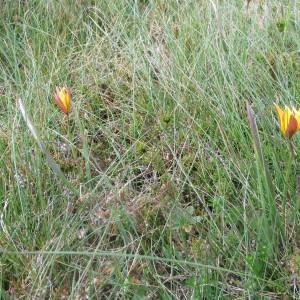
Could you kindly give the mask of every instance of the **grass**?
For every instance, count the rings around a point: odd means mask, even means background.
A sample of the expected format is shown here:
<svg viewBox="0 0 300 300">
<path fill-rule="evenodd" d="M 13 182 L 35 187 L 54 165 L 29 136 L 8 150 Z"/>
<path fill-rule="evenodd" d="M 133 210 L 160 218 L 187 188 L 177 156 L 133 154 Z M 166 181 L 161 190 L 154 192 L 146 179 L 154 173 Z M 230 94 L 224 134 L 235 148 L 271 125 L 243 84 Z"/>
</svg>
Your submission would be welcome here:
<svg viewBox="0 0 300 300">
<path fill-rule="evenodd" d="M 300 105 L 300 34 L 299 5 L 294 1 L 251 1 L 248 8 L 244 1 L 145 1 L 37 1 L 23 1 L 2 1 L 0 16 L 0 156 L 0 295 L 4 299 L 123 299 L 299 299 L 300 261 L 299 228 L 299 196 L 297 192 L 298 160 L 291 155 L 288 144 L 279 131 L 273 103 Z M 53 95 L 56 86 L 68 85 L 73 95 L 72 113 L 66 117 L 54 103 Z M 39 134 L 36 140 L 23 118 L 17 104 L 19 97 L 23 101 L 26 111 Z M 300 149 L 299 136 L 295 135 L 293 142 L 295 149 Z"/>
</svg>

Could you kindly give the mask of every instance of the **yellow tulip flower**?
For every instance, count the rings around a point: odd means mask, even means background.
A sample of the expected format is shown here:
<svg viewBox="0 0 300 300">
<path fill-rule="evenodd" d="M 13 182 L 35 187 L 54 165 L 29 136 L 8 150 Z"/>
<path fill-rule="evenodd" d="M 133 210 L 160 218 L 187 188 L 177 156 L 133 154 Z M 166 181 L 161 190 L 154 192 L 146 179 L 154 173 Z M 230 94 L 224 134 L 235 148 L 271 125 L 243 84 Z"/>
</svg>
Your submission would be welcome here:
<svg viewBox="0 0 300 300">
<path fill-rule="evenodd" d="M 71 104 L 72 98 L 71 93 L 69 89 L 65 87 L 61 88 L 60 87 L 56 87 L 55 100 L 58 105 L 65 114 L 67 114 L 70 112 L 71 108 Z"/>
<path fill-rule="evenodd" d="M 276 109 L 279 117 L 280 126 L 282 134 L 286 137 L 291 138 L 300 128 L 300 112 L 290 108 L 286 106 L 285 109 L 281 109 L 278 105 L 275 104 Z"/>
</svg>

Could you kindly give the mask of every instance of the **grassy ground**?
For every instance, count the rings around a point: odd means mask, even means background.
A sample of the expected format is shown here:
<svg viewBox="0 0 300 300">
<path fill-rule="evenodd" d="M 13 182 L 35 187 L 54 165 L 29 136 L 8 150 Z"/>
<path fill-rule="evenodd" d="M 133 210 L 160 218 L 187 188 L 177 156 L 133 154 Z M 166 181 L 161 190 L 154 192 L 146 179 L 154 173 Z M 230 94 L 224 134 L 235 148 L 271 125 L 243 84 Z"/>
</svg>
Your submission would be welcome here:
<svg viewBox="0 0 300 300">
<path fill-rule="evenodd" d="M 298 105 L 300 101 L 300 8 L 296 1 L 251 1 L 248 8 L 243 1 L 180 1 L 170 0 L 73 1 L 11 0 L 0 2 L 0 206 L 0 292 L 2 299 L 147 299 L 297 299 L 300 286 L 299 199 L 297 195 L 297 180 L 299 157 L 293 158 L 287 142 L 280 133 L 273 103 Z M 67 181 L 51 166 L 24 121 L 15 103 L 21 96 L 27 111 L 52 157 L 60 167 Z M 67 85 L 73 93 L 73 108 L 68 118 L 54 103 L 55 86 Z M 263 158 L 255 150 L 246 112 L 246 102 L 251 105 L 256 117 Z M 293 138 L 294 148 L 299 149 L 299 135 Z"/>
</svg>

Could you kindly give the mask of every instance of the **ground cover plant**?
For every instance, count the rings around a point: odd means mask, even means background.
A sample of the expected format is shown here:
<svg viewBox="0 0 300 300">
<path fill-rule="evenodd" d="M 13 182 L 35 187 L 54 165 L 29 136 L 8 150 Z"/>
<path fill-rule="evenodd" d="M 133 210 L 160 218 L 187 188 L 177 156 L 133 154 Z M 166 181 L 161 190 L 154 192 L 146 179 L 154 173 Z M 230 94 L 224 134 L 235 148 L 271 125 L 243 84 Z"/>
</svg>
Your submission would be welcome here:
<svg viewBox="0 0 300 300">
<path fill-rule="evenodd" d="M 6 299 L 298 299 L 300 274 L 299 217 L 299 153 L 300 139 L 297 124 L 297 113 L 292 127 L 282 131 L 282 118 L 278 119 L 276 105 L 300 108 L 300 5 L 295 1 L 244 1 L 158 0 L 84 1 L 0 0 L 0 296 Z M 60 102 L 58 95 L 64 86 L 72 93 L 71 109 Z"/>
</svg>

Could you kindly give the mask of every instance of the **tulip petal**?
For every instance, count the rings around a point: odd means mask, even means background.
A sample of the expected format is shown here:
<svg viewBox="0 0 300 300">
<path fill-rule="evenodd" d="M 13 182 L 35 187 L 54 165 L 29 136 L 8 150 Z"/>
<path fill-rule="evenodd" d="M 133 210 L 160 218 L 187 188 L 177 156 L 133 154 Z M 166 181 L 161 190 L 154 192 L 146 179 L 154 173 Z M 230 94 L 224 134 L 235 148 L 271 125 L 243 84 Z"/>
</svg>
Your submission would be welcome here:
<svg viewBox="0 0 300 300">
<path fill-rule="evenodd" d="M 298 112 L 295 108 L 293 111 L 294 111 L 294 115 L 297 121 L 298 126 L 297 128 L 299 131 L 300 127 L 300 113 L 299 109 Z"/>
<path fill-rule="evenodd" d="M 63 112 L 67 114 L 68 113 L 68 109 L 67 108 L 61 100 L 58 95 L 55 95 L 55 100 L 58 105 Z"/>
<path fill-rule="evenodd" d="M 285 123 L 285 113 L 279 106 L 275 104 L 275 105 L 279 118 L 280 127 L 283 134 L 285 135 L 285 128 L 286 130 Z"/>
<path fill-rule="evenodd" d="M 288 126 L 286 130 L 286 135 L 287 137 L 291 137 L 297 132 L 298 128 L 298 124 L 297 120 L 294 115 L 291 114 L 290 117 Z"/>
</svg>

